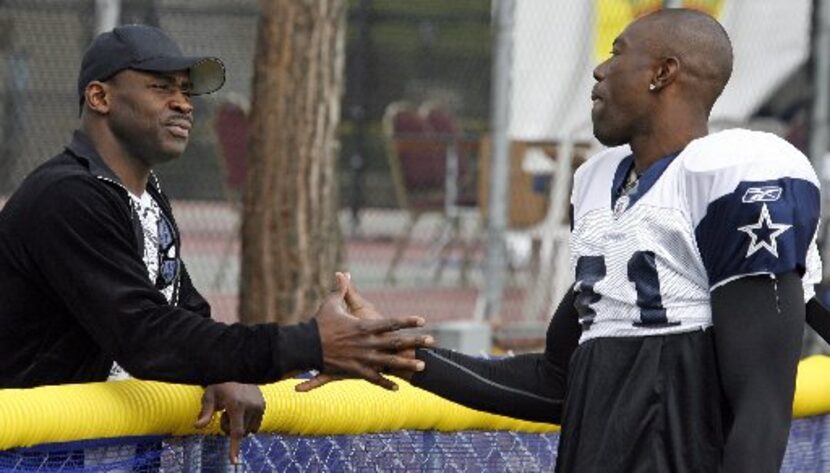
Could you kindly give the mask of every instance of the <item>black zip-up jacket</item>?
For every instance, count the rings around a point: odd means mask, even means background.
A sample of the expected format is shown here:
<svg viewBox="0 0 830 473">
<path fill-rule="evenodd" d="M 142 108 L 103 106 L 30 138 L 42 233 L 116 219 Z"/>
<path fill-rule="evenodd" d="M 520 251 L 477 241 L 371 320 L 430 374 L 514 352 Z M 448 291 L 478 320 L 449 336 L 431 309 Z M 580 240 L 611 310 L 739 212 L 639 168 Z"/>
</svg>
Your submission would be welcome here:
<svg viewBox="0 0 830 473">
<path fill-rule="evenodd" d="M 146 190 L 157 200 L 165 217 L 172 223 L 175 251 L 174 295 L 171 304 L 149 279 L 143 259 L 143 232 L 127 191 L 81 132 L 75 132 L 70 146 L 29 175 L 0 212 L 0 388 L 6 388 L 106 380 L 114 360 L 136 378 L 204 385 L 229 381 L 264 383 L 279 380 L 287 371 L 322 368 L 322 353 L 316 321 L 292 326 L 224 324 L 211 319 L 209 305 L 193 287 L 179 252 L 179 237 L 172 210 L 153 175 Z"/>
</svg>

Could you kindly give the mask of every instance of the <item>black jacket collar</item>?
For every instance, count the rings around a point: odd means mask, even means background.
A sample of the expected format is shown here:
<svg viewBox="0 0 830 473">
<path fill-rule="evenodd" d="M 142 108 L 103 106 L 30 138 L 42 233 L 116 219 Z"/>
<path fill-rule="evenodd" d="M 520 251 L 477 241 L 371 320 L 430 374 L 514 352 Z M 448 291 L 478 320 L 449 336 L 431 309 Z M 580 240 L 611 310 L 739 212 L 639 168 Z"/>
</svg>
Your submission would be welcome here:
<svg viewBox="0 0 830 473">
<path fill-rule="evenodd" d="M 66 148 L 69 153 L 84 161 L 91 174 L 99 178 L 113 182 L 126 190 L 126 188 L 120 179 L 107 165 L 101 157 L 86 134 L 80 130 L 75 130 L 71 142 Z M 159 193 L 161 192 L 159 182 L 155 174 L 151 170 L 147 187 Z"/>
</svg>

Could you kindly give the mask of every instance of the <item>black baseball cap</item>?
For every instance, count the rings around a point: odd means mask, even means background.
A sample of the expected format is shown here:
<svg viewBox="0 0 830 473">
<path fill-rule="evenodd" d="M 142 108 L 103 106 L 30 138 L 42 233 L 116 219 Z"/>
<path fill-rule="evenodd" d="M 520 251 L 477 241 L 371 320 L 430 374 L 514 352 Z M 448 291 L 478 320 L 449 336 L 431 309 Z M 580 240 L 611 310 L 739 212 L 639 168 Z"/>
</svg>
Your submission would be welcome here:
<svg viewBox="0 0 830 473">
<path fill-rule="evenodd" d="M 95 38 L 84 54 L 78 79 L 78 93 L 83 103 L 85 89 L 90 82 L 107 80 L 120 71 L 127 69 L 151 72 L 170 72 L 186 70 L 189 72 L 193 95 L 212 93 L 221 88 L 225 81 L 225 69 L 222 61 L 214 57 L 191 57 L 183 55 L 178 45 L 160 29 L 152 26 L 135 24 L 118 26 L 111 31 L 100 34 Z"/>
</svg>

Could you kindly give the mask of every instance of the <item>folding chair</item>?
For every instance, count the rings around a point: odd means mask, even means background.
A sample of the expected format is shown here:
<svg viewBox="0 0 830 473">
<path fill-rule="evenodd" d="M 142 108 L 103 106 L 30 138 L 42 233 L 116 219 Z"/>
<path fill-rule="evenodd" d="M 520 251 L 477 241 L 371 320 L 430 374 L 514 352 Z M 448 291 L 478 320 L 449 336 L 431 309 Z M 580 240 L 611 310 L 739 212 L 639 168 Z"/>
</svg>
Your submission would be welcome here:
<svg viewBox="0 0 830 473">
<path fill-rule="evenodd" d="M 394 102 L 388 106 L 383 121 L 383 128 L 386 139 L 390 167 L 399 207 L 407 213 L 407 223 L 396 242 L 393 256 L 388 267 L 385 279 L 389 283 L 395 283 L 395 272 L 410 241 L 412 230 L 423 215 L 432 212 L 439 212 L 443 219 L 440 237 L 436 246 L 439 260 L 434 279 L 438 280 L 441 276 L 450 245 L 457 240 L 460 228 L 456 211 L 463 201 L 460 197 L 459 175 L 471 167 L 460 157 L 460 133 L 454 117 L 444 110 L 433 107 L 419 110 L 405 102 Z M 466 261 L 462 270 L 462 281 L 466 280 Z M 474 204 L 475 195 L 471 193 Z"/>
<path fill-rule="evenodd" d="M 479 141 L 477 137 L 465 136 L 456 116 L 440 104 L 433 102 L 427 102 L 420 107 L 419 111 L 428 124 L 430 138 L 444 144 L 446 159 L 444 220 L 440 237 L 436 246 L 436 254 L 439 264 L 436 270 L 435 280 L 440 279 L 444 267 L 454 244 L 460 243 L 462 247 L 462 256 L 460 272 L 461 285 L 467 285 L 467 273 L 472 260 L 474 243 L 463 237 L 462 212 L 464 208 L 475 208 L 478 203 L 475 178 L 477 174 L 476 164 L 479 151 Z"/>
</svg>

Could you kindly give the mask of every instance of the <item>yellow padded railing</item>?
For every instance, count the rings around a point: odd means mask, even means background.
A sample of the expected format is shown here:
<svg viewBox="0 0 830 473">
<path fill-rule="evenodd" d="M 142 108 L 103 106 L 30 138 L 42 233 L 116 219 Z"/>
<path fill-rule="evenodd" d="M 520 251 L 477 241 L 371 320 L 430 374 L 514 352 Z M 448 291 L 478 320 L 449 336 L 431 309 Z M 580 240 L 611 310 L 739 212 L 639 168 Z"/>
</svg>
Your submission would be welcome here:
<svg viewBox="0 0 830 473">
<path fill-rule="evenodd" d="M 822 415 L 830 413 L 830 356 L 812 356 L 801 361 L 799 365 L 793 413 L 796 418 Z"/>
<path fill-rule="evenodd" d="M 199 431 L 192 426 L 199 410 L 202 388 L 198 387 L 145 381 L 126 381 L 0 390 L 0 450 L 46 443 L 113 437 L 149 435 L 186 435 L 218 432 L 218 415 L 207 429 Z M 296 379 L 262 386 L 267 408 L 260 431 L 305 435 L 357 434 L 408 429 L 449 431 L 468 430 L 512 430 L 528 432 L 551 432 L 559 429 L 554 425 L 521 421 L 468 409 L 400 381 L 398 392 L 387 391 L 362 381 L 350 380 L 333 383 L 308 393 L 295 393 Z M 830 413 L 830 357 L 812 357 L 800 363 L 794 412 L 797 417 Z"/>
<path fill-rule="evenodd" d="M 99 438 L 164 434 L 189 435 L 200 433 L 218 433 L 218 414 L 206 430 L 196 430 L 193 425 L 199 410 L 203 389 L 199 387 L 137 380 L 80 384 L 22 389 L 0 390 L 0 450 L 37 444 Z M 261 387 L 266 403 L 266 410 L 260 431 L 306 435 L 357 434 L 405 429 L 468 430 L 515 430 L 531 432 L 545 432 L 557 430 L 555 425 L 527 422 L 468 409 L 398 380 L 399 391 L 391 392 L 362 381 L 354 380 L 339 381 L 307 393 L 296 393 L 293 388 L 300 380 L 287 380 Z"/>
</svg>

